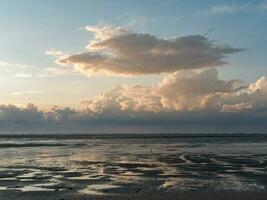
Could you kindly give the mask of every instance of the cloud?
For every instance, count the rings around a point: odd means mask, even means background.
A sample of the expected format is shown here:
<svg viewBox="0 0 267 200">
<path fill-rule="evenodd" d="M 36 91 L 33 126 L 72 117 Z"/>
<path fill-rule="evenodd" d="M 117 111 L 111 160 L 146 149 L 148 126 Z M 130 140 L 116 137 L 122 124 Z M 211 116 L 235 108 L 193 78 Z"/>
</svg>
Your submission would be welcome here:
<svg viewBox="0 0 267 200">
<path fill-rule="evenodd" d="M 7 123 L 14 124 L 23 124 L 27 125 L 31 124 L 36 125 L 54 123 L 72 121 L 76 121 L 79 119 L 77 113 L 74 109 L 68 108 L 60 108 L 56 106 L 53 107 L 50 111 L 46 112 L 43 111 L 38 109 L 38 107 L 31 103 L 30 103 L 24 107 L 23 106 L 11 105 L 12 104 L 6 105 L 0 105 L 0 124 Z"/>
<path fill-rule="evenodd" d="M 60 67 L 61 68 L 57 67 L 48 67 L 50 68 L 45 68 L 41 73 L 37 74 L 37 77 L 45 78 L 48 77 L 63 76 L 63 75 L 67 76 L 80 74 L 78 72 L 71 68 L 63 67 L 64 68 Z"/>
<path fill-rule="evenodd" d="M 70 67 L 61 67 L 63 66 L 51 67 L 43 68 L 36 66 L 25 64 L 20 63 L 16 62 L 12 62 L 0 61 L 0 71 L 3 73 L 11 74 L 17 78 L 45 78 L 59 76 L 68 76 L 81 74 L 78 71 Z M 59 58 L 63 56 L 67 56 L 63 52 L 55 49 L 52 49 L 46 52 L 46 53 L 50 55 L 57 56 L 55 57 Z"/>
<path fill-rule="evenodd" d="M 39 111 L 37 107 L 32 104 L 28 104 L 25 108 L 16 106 L 14 105 L 0 105 L 0 123 L 19 123 L 23 124 L 34 123 L 39 123 L 44 120 L 44 115 L 42 111 Z"/>
<path fill-rule="evenodd" d="M 50 48 L 52 49 L 45 51 L 46 55 L 57 56 L 63 56 L 66 54 L 62 51 L 58 50 L 54 48 Z"/>
<path fill-rule="evenodd" d="M 0 61 L 0 68 L 1 72 L 10 73 L 27 73 L 24 71 L 32 68 L 36 68 L 34 66 L 20 63 L 14 62 L 12 62 Z"/>
<path fill-rule="evenodd" d="M 197 70 L 181 71 L 177 72 L 165 76 L 163 80 L 157 85 L 152 86 L 132 85 L 129 86 L 125 85 L 121 85 L 99 95 L 92 100 L 82 101 L 82 104 L 90 110 L 94 112 L 103 112 L 112 110 L 123 111 L 127 110 L 130 111 L 136 111 L 162 112 L 185 111 L 201 110 L 207 107 L 205 99 L 208 96 L 219 93 L 229 93 L 234 90 L 235 86 L 239 82 L 235 80 L 227 81 L 220 80 L 218 77 L 218 73 L 216 69 Z M 211 107 L 211 102 L 209 106 Z"/>
<path fill-rule="evenodd" d="M 226 94 L 221 96 L 222 102 L 223 102 L 221 110 L 225 112 L 226 111 L 236 112 L 244 110 L 250 110 L 260 112 L 266 112 L 267 110 L 267 77 L 262 76 L 264 77 L 259 78 L 255 83 L 251 83 L 249 86 L 233 93 Z"/>
<path fill-rule="evenodd" d="M 210 9 L 210 14 L 224 14 L 237 12 L 242 10 L 246 8 L 235 5 L 221 5 L 219 6 L 212 6 Z"/>
<path fill-rule="evenodd" d="M 239 81 L 235 80 L 228 81 L 220 80 L 218 77 L 218 73 L 216 69 L 209 69 L 205 70 L 197 71 L 194 70 L 190 71 L 186 71 L 176 72 L 173 74 L 166 76 L 160 84 L 160 90 L 161 100 L 164 107 L 178 111 L 183 110 L 189 110 L 187 111 L 195 110 L 199 110 L 203 109 L 207 107 L 206 102 L 206 97 L 214 94 L 221 93 L 231 93 Z M 210 104 L 209 107 L 214 107 L 214 105 Z"/>
<path fill-rule="evenodd" d="M 72 125 L 76 124 L 92 126 L 98 124 L 105 124 L 111 126 L 115 124 L 122 124 L 149 125 L 161 125 L 167 128 L 167 125 L 184 126 L 222 126 L 226 127 L 233 126 L 266 126 L 267 114 L 267 77 L 262 77 L 247 86 L 240 86 L 240 82 L 236 80 L 225 81 L 218 78 L 218 73 L 216 69 L 203 69 L 199 70 L 181 71 L 166 75 L 160 83 L 153 85 L 120 85 L 94 97 L 94 98 L 82 100 L 80 109 L 54 107 L 50 110 L 46 111 L 39 110 L 35 105 L 31 104 L 24 107 L 13 105 L 0 105 L 0 124 L 11 124 L 12 127 L 16 127 L 16 124 L 30 125 L 42 125 L 46 127 L 59 124 L 67 124 Z M 21 92 L 13 95 L 21 95 L 26 94 L 26 92 Z"/>
<path fill-rule="evenodd" d="M 86 29 L 94 34 L 94 38 L 87 44 L 87 52 L 70 55 L 66 55 L 61 51 L 54 49 L 45 52 L 57 58 L 57 62 L 63 65 L 74 65 L 74 69 L 67 66 L 61 67 L 50 67 L 43 70 L 39 73 L 35 71 L 35 76 L 42 77 L 77 74 L 78 71 L 87 75 L 98 74 L 129 76 L 164 73 L 164 77 L 158 84 L 148 85 L 120 85 L 104 92 L 90 99 L 82 99 L 80 109 L 54 107 L 48 111 L 42 111 L 32 104 L 22 107 L 14 105 L 0 105 L 0 123 L 18 124 L 55 124 L 59 123 L 66 124 L 73 123 L 84 124 L 107 123 L 168 124 L 216 124 L 261 124 L 265 124 L 267 119 L 267 78 L 263 77 L 244 87 L 239 80 L 223 80 L 219 78 L 216 67 L 226 64 L 226 56 L 243 50 L 212 41 L 201 35 L 195 35 L 179 37 L 168 39 L 161 39 L 149 34 L 136 33 L 120 27 L 101 26 L 87 26 Z M 28 77 L 25 70 L 29 67 L 18 65 L 14 71 L 21 77 Z M 40 91 L 23 91 L 13 93 L 14 96 L 36 93 Z M 1 68 L 8 69 L 10 64 L 0 61 Z"/>
<path fill-rule="evenodd" d="M 181 71 L 166 75 L 158 85 L 147 86 L 137 85 L 121 85 L 103 93 L 90 100 L 83 100 L 82 105 L 91 112 L 97 113 L 120 112 L 150 112 L 154 113 L 171 112 L 193 112 L 197 111 L 204 112 L 240 112 L 244 111 L 255 112 L 267 112 L 267 77 L 262 77 L 248 86 L 244 86 L 240 87 L 240 80 L 235 80 L 225 81 L 218 78 L 218 73 L 216 69 L 206 69 L 204 70 L 197 70 Z"/>
<path fill-rule="evenodd" d="M 32 74 L 26 73 L 20 72 L 22 73 L 17 73 L 15 76 L 18 78 L 31 78 L 32 76 Z"/>
<path fill-rule="evenodd" d="M 41 91 L 35 90 L 32 90 L 28 91 L 18 91 L 11 94 L 14 96 L 18 96 L 32 94 L 38 94 L 43 92 Z"/>
<path fill-rule="evenodd" d="M 13 75 L 17 78 L 31 78 L 35 77 L 36 71 L 40 70 L 39 69 L 39 68 L 33 65 L 25 64 L 24 63 L 12 62 L 0 61 L 0 69 L 1 73 L 5 73 Z"/>
<path fill-rule="evenodd" d="M 230 14 L 240 12 L 257 11 L 262 11 L 267 10 L 267 1 L 255 4 L 249 3 L 251 2 L 241 5 L 234 4 L 216 5 L 209 8 L 208 14 L 222 15 L 226 14 Z"/>
<path fill-rule="evenodd" d="M 149 34 L 135 33 L 120 27 L 115 28 L 103 26 L 103 27 L 89 26 L 85 28 L 95 35 L 93 40 L 87 46 L 88 51 L 86 52 L 70 55 L 56 61 L 61 64 L 72 64 L 79 71 L 89 76 L 93 74 L 106 74 L 128 76 L 132 76 L 150 74 L 170 73 L 181 70 L 186 70 L 213 67 L 227 64 L 224 59 L 226 55 L 239 52 L 243 49 L 234 48 L 226 45 L 221 45 L 216 42 L 208 40 L 206 37 L 199 35 L 195 35 L 180 37 L 169 39 L 161 39 Z"/>
<path fill-rule="evenodd" d="M 96 39 L 92 41 L 92 45 L 95 42 L 100 41 L 104 41 L 112 38 L 116 36 L 128 34 L 130 32 L 126 29 L 121 27 L 103 26 L 86 26 L 85 29 L 90 32 L 94 33 L 94 39 Z"/>
<path fill-rule="evenodd" d="M 3 61 L 0 60 L 0 67 L 7 66 L 9 64 L 7 62 Z"/>
<path fill-rule="evenodd" d="M 112 89 L 97 96 L 91 100 L 84 100 L 81 102 L 85 109 L 91 111 L 95 113 L 112 112 L 129 111 L 134 111 L 138 112 L 141 111 L 156 112 L 162 110 L 162 106 L 160 101 L 160 97 L 157 93 L 157 88 L 153 88 L 153 86 L 149 86 L 133 85 L 129 86 L 125 85 L 121 85 Z"/>
</svg>

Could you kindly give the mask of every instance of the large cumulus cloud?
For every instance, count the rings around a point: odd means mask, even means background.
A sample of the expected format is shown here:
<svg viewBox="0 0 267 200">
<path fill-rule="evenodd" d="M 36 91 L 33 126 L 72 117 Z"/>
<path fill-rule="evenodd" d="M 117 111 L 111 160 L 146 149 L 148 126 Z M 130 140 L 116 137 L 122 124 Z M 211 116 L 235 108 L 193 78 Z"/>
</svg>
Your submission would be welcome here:
<svg viewBox="0 0 267 200">
<path fill-rule="evenodd" d="M 181 70 L 190 69 L 195 69 L 219 66 L 227 63 L 224 59 L 226 55 L 235 53 L 240 51 L 243 49 L 234 48 L 230 46 L 218 44 L 217 42 L 211 41 L 201 35 L 194 35 L 179 37 L 168 39 L 161 39 L 149 34 L 144 34 L 132 32 L 122 28 L 104 27 L 87 27 L 87 30 L 95 34 L 95 38 L 87 45 L 87 52 L 79 53 L 67 56 L 58 60 L 57 63 L 66 64 L 73 64 L 77 70 L 87 75 L 98 74 L 107 74 L 128 76 L 150 74 L 169 73 Z"/>
<path fill-rule="evenodd" d="M 195 111 L 207 109 L 212 110 L 219 110 L 223 105 L 222 101 L 227 101 L 223 98 L 228 95 L 229 97 L 236 94 L 236 90 L 239 86 L 239 80 L 234 80 L 226 81 L 218 79 L 218 71 L 215 69 L 207 69 L 203 70 L 197 70 L 181 71 L 166 75 L 160 83 L 156 85 L 147 86 L 137 85 L 121 85 L 103 93 L 90 100 L 85 100 L 81 102 L 87 109 L 98 113 L 110 110 L 129 111 L 148 111 L 156 113 L 162 112 L 183 111 Z"/>
<path fill-rule="evenodd" d="M 235 88 L 240 81 L 236 80 L 225 81 L 218 78 L 218 71 L 215 69 L 207 69 L 198 71 L 194 70 L 177 72 L 166 76 L 160 84 L 159 84 L 161 100 L 163 106 L 169 109 L 178 111 L 183 110 L 189 110 L 187 111 L 206 109 L 213 109 L 216 105 L 211 103 L 207 106 L 206 99 L 208 96 L 220 93 L 231 93 Z"/>
<path fill-rule="evenodd" d="M 162 110 L 161 98 L 158 94 L 158 88 L 153 86 L 131 85 L 120 85 L 99 95 L 92 99 L 88 100 L 84 100 L 81 102 L 84 107 L 89 110 L 96 113 L 100 113 L 108 111 L 133 111 L 140 112 L 138 111 L 158 112 Z"/>
</svg>

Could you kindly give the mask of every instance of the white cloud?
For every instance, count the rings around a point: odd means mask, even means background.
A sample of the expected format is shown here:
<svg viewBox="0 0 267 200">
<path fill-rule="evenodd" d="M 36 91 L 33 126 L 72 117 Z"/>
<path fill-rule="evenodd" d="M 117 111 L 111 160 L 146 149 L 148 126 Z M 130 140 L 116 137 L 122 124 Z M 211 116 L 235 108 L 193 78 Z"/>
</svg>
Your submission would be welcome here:
<svg viewBox="0 0 267 200">
<path fill-rule="evenodd" d="M 94 37 L 95 39 L 92 44 L 95 42 L 100 41 L 107 40 L 120 35 L 128 34 L 129 32 L 128 30 L 121 27 L 117 27 L 115 28 L 111 26 L 86 26 L 85 29 L 90 32 L 94 33 Z"/>
<path fill-rule="evenodd" d="M 225 81 L 218 78 L 218 73 L 216 69 L 208 69 L 204 70 L 193 70 L 176 72 L 165 76 L 162 82 L 157 85 L 152 86 L 132 85 L 128 86 L 124 85 L 119 86 L 101 94 L 90 100 L 86 100 L 82 101 L 82 104 L 86 109 L 96 113 L 105 113 L 113 111 L 120 112 L 124 111 L 131 112 L 152 112 L 156 113 L 165 112 L 188 112 L 194 111 L 217 112 L 238 112 L 245 111 L 258 112 L 258 110 L 267 110 L 267 78 L 263 77 L 246 87 L 240 87 L 240 81 L 236 80 Z"/>
<path fill-rule="evenodd" d="M 121 85 L 114 88 L 97 96 L 91 100 L 83 100 L 81 103 L 86 109 L 96 113 L 100 113 L 108 111 L 138 111 L 136 112 L 142 111 L 157 112 L 163 109 L 160 101 L 160 97 L 157 93 L 157 88 L 153 88 L 152 86 L 147 86 L 135 85 L 129 86 L 125 85 Z"/>
<path fill-rule="evenodd" d="M 223 103 L 221 111 L 225 112 L 226 111 L 240 111 L 245 110 L 260 111 L 264 112 L 267 111 L 267 77 L 262 77 L 259 79 L 254 83 L 252 83 L 247 87 L 233 93 L 226 94 L 221 96 L 222 102 Z"/>
<path fill-rule="evenodd" d="M 219 93 L 225 94 L 226 93 L 232 93 L 239 82 L 235 80 L 227 81 L 220 80 L 218 77 L 218 73 L 216 69 L 207 69 L 205 70 L 193 70 L 176 72 L 165 76 L 162 82 L 157 85 L 151 86 L 134 85 L 130 86 L 124 85 L 119 86 L 97 96 L 91 100 L 83 101 L 83 105 L 88 109 L 99 113 L 109 110 L 116 110 L 120 111 L 124 110 L 133 111 L 165 112 L 170 111 L 190 111 L 208 109 L 219 109 L 210 102 L 207 105 L 207 99 L 211 100 L 210 96 Z"/>
<path fill-rule="evenodd" d="M 173 74 L 166 76 L 160 85 L 160 92 L 162 99 L 163 106 L 172 110 L 180 111 L 181 110 L 189 110 L 187 111 L 196 110 L 201 110 L 207 107 L 205 100 L 207 96 L 218 93 L 230 93 L 235 87 L 235 85 L 239 82 L 235 80 L 228 81 L 220 80 L 218 77 L 218 73 L 216 69 L 207 69 L 209 70 L 193 71 L 185 71 L 177 72 Z"/>
</svg>

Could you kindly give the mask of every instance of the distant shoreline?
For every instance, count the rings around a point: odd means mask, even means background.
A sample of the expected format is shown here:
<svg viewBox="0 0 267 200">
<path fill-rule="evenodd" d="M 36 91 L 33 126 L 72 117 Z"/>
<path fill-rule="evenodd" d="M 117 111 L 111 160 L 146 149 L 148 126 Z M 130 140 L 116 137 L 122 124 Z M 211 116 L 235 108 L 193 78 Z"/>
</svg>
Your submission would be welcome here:
<svg viewBox="0 0 267 200">
<path fill-rule="evenodd" d="M 36 133 L 37 134 L 32 133 L 28 134 L 29 133 L 3 133 L 3 135 L 0 131 L 0 138 L 54 138 L 71 139 L 75 138 L 88 139 L 105 139 L 112 138 L 121 139 L 119 138 L 126 139 L 128 138 L 133 139 L 149 139 L 172 138 L 251 138 L 249 137 L 254 138 L 254 139 L 258 137 L 262 138 L 267 139 L 267 133 L 227 133 L 223 134 L 219 133 L 168 133 L 93 133 L 95 134 L 87 133 L 57 133 L 59 134 L 51 133 L 44 133 L 46 134 Z"/>
</svg>

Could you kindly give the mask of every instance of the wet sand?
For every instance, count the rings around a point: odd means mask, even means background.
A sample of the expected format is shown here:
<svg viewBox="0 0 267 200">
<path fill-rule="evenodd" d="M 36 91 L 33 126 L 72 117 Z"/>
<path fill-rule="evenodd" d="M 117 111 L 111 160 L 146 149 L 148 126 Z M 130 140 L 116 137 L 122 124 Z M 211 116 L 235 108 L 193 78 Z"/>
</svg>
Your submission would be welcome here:
<svg viewBox="0 0 267 200">
<path fill-rule="evenodd" d="M 177 137 L 173 136 L 169 137 L 128 137 L 118 138 L 109 136 L 105 137 L 87 137 L 81 138 L 73 136 L 69 138 L 50 136 L 46 138 L 24 137 L 0 137 L 0 200 L 19 200 L 24 199 L 31 200 L 70 199 L 74 200 L 95 199 L 199 199 L 267 199 L 266 193 L 267 183 L 267 135 L 248 137 Z"/>
</svg>

